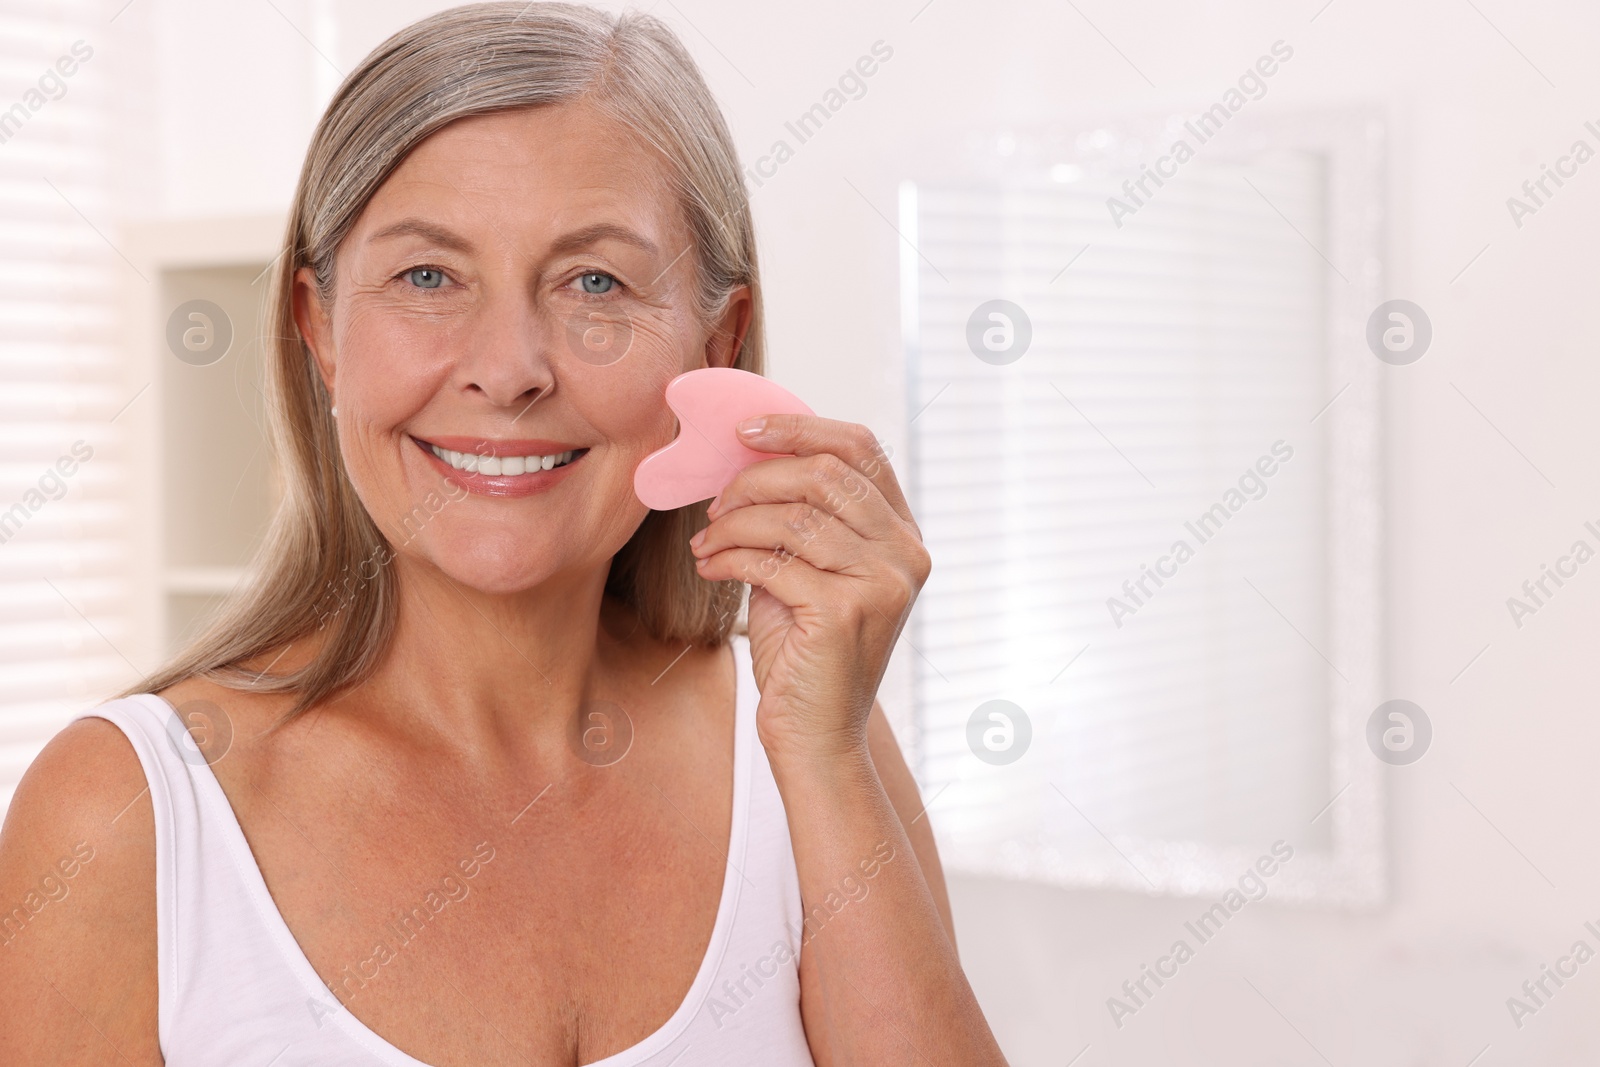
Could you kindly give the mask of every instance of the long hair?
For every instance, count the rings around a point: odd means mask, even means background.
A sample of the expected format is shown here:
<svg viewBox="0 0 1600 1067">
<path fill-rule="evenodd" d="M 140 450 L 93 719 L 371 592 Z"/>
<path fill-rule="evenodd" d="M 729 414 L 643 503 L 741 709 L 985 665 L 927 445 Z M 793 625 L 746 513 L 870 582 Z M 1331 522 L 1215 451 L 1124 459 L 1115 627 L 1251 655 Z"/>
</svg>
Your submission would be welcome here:
<svg viewBox="0 0 1600 1067">
<path fill-rule="evenodd" d="M 384 658 L 395 629 L 399 599 L 390 543 L 353 491 L 340 458 L 329 398 L 292 314 L 293 282 L 297 269 L 311 267 L 324 302 L 332 302 L 337 250 L 378 188 L 427 136 L 468 115 L 586 100 L 621 122 L 669 162 L 694 241 L 698 315 L 715 324 L 736 287 L 749 286 L 753 312 L 734 366 L 760 374 L 764 366 L 763 316 L 751 212 L 733 142 L 722 115 L 690 56 L 670 28 L 649 15 L 608 13 L 565 3 L 502 2 L 465 5 L 417 22 L 386 40 L 344 81 L 315 129 L 301 171 L 271 289 L 266 388 L 269 439 L 281 470 L 282 500 L 243 587 L 224 604 L 214 619 L 176 658 L 123 694 L 158 691 L 197 674 L 234 689 L 296 694 L 288 718 L 365 679 Z M 743 586 L 736 582 L 709 583 L 698 576 L 686 541 L 706 520 L 701 507 L 650 513 L 612 561 L 606 592 L 628 603 L 648 632 L 661 639 L 715 645 L 726 639 L 736 617 Z M 241 665 L 320 631 L 324 637 L 314 658 L 294 670 L 254 672 Z"/>
</svg>

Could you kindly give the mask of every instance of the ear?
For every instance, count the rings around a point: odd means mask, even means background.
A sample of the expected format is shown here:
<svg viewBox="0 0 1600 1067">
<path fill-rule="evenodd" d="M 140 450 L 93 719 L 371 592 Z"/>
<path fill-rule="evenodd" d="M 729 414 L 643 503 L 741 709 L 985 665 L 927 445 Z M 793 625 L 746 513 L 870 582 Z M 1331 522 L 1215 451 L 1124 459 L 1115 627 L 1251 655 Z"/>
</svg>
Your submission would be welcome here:
<svg viewBox="0 0 1600 1067">
<path fill-rule="evenodd" d="M 302 339 L 310 350 L 325 388 L 331 397 L 334 393 L 335 372 L 334 349 L 331 339 L 331 316 L 321 300 L 313 268 L 301 267 L 296 271 L 293 282 L 292 307 L 295 322 Z"/>
<path fill-rule="evenodd" d="M 737 287 L 730 295 L 724 311 L 707 340 L 705 351 L 705 366 L 710 367 L 732 367 L 741 350 L 753 316 L 754 304 L 750 288 L 746 285 Z"/>
</svg>

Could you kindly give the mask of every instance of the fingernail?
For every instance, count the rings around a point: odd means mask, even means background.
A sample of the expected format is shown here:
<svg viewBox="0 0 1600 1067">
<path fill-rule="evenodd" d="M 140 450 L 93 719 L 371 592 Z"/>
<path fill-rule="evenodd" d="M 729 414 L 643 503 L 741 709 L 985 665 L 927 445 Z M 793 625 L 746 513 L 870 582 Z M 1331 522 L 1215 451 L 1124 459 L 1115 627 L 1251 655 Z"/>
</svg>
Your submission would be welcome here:
<svg viewBox="0 0 1600 1067">
<path fill-rule="evenodd" d="M 705 531 L 703 528 L 692 536 L 689 543 L 692 549 L 698 549 L 705 539 Z"/>
<path fill-rule="evenodd" d="M 721 500 L 721 495 L 720 493 L 713 498 L 707 508 L 707 513 L 709 517 L 715 514 Z"/>
<path fill-rule="evenodd" d="M 760 435 L 765 429 L 767 420 L 763 417 L 758 417 L 741 421 L 736 428 L 738 434 L 742 437 L 750 438 Z"/>
</svg>

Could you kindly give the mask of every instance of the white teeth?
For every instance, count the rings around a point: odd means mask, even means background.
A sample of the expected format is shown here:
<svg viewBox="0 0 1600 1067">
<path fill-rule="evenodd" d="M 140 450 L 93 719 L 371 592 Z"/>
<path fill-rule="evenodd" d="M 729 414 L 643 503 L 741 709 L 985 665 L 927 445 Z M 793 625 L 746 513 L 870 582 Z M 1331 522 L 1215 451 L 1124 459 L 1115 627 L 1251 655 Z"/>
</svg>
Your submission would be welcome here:
<svg viewBox="0 0 1600 1067">
<path fill-rule="evenodd" d="M 430 451 L 457 470 L 494 476 L 511 476 L 548 470 L 570 463 L 576 451 L 567 451 L 559 454 L 540 456 L 486 456 L 473 453 L 457 452 L 430 445 Z"/>
</svg>

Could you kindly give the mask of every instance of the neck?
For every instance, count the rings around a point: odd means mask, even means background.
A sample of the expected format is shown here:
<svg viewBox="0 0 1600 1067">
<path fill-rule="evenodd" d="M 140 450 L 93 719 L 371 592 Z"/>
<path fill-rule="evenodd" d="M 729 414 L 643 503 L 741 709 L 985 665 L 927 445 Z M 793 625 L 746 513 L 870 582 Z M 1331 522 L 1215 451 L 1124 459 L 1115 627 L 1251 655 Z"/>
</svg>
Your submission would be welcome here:
<svg viewBox="0 0 1600 1067">
<path fill-rule="evenodd" d="M 608 564 L 580 572 L 557 574 L 533 589 L 511 594 L 490 594 L 466 587 L 430 565 L 407 562 L 397 558 L 400 598 L 397 626 L 388 654 L 365 688 L 362 703 L 397 723 L 443 733 L 466 745 L 531 746 L 543 751 L 556 751 L 584 701 L 594 695 L 599 667 L 618 642 L 600 626 Z"/>
</svg>

